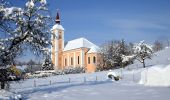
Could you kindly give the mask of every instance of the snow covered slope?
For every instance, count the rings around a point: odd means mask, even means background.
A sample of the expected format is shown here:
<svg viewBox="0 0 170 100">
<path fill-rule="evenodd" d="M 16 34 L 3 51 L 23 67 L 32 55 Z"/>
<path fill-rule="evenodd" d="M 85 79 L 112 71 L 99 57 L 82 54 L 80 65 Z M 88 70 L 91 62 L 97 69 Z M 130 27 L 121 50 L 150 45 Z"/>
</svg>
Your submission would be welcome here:
<svg viewBox="0 0 170 100">
<path fill-rule="evenodd" d="M 146 59 L 146 67 L 148 67 L 156 65 L 166 65 L 170 64 L 170 47 L 168 48 L 167 48 L 156 53 L 152 56 L 152 59 Z M 138 61 L 135 61 L 134 64 L 128 66 L 127 68 L 133 68 L 131 69 L 136 68 L 142 68 L 142 64 Z"/>
<path fill-rule="evenodd" d="M 62 75 L 54 76 L 45 78 L 33 79 L 29 79 L 24 81 L 19 84 L 13 83 L 11 88 L 11 92 L 12 91 L 18 94 L 21 94 L 24 100 L 28 100 L 26 99 L 33 100 L 70 100 L 114 100 L 112 99 L 119 100 L 169 100 L 170 96 L 170 90 L 169 88 L 161 87 L 151 87 L 138 84 L 138 83 L 141 79 L 141 72 L 152 69 L 158 67 L 158 63 L 162 65 L 160 67 L 164 67 L 170 64 L 170 61 L 168 60 L 170 56 L 169 52 L 170 48 L 161 51 L 155 54 L 158 54 L 151 59 L 153 60 L 147 60 L 147 68 L 142 68 L 142 64 L 136 61 L 133 65 L 129 65 L 127 69 L 119 69 L 115 70 L 122 78 L 121 80 L 117 82 L 113 81 L 107 79 L 107 73 L 110 71 L 106 71 L 93 73 L 78 74 Z M 154 74 L 150 73 L 147 75 L 151 76 L 155 76 L 154 80 L 158 83 L 157 79 L 161 79 L 154 71 Z M 166 74 L 167 77 L 163 79 L 168 80 L 169 78 L 169 74 Z M 161 68 L 163 73 L 164 69 L 165 68 Z M 149 77 L 148 79 L 152 79 L 153 78 Z M 155 65 L 156 66 L 151 66 L 151 65 Z M 154 81 L 151 80 L 151 82 L 150 83 Z M 153 72 L 152 70 L 150 71 Z"/>
<path fill-rule="evenodd" d="M 81 74 L 74 74 L 58 76 L 54 76 L 46 78 L 35 79 L 31 79 L 21 82 L 23 83 L 18 84 L 14 83 L 11 88 L 13 89 L 11 90 L 16 92 L 15 93 L 21 94 L 23 98 L 23 100 L 169 100 L 170 96 L 169 97 L 170 90 L 169 88 L 157 87 L 147 87 L 142 85 L 136 84 L 132 77 L 127 78 L 129 77 L 128 76 L 124 77 L 123 78 L 122 80 L 115 82 L 116 81 L 111 81 L 107 79 L 107 75 L 108 71 L 104 72 L 89 73 Z M 133 71 L 126 71 L 130 77 L 132 75 Z M 34 82 L 36 82 L 36 87 L 34 87 Z"/>
<path fill-rule="evenodd" d="M 152 67 L 147 69 L 143 71 L 142 70 L 140 84 L 143 84 L 149 86 L 166 86 L 166 87 L 170 86 L 170 65 L 164 66 L 166 65 L 154 65 L 156 66 L 152 66 Z"/>
</svg>

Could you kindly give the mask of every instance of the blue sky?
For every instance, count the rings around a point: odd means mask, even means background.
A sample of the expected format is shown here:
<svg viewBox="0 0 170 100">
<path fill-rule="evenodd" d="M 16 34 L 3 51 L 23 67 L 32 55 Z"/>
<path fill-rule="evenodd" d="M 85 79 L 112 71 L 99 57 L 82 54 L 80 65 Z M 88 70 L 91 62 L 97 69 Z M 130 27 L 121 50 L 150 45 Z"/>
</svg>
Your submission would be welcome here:
<svg viewBox="0 0 170 100">
<path fill-rule="evenodd" d="M 152 42 L 157 39 L 165 39 L 170 37 L 170 1 L 168 0 L 50 0 L 49 4 L 51 9 L 54 9 L 52 12 L 54 17 L 55 15 L 55 9 L 59 8 L 61 14 L 62 24 L 66 30 L 66 34 L 65 36 L 66 40 L 69 40 L 80 37 L 85 37 L 90 40 L 98 44 L 100 44 L 106 41 L 114 39 L 120 39 L 124 38 L 126 41 L 137 42 L 141 40 L 145 40 L 149 42 Z"/>
<path fill-rule="evenodd" d="M 149 42 L 153 42 L 154 40 L 161 39 L 166 39 L 170 38 L 170 0 L 47 0 L 47 1 L 49 5 L 49 9 L 53 17 L 53 19 L 56 15 L 56 9 L 60 9 L 61 23 L 65 29 L 65 39 L 66 41 L 81 37 L 84 37 L 95 43 L 99 45 L 105 42 L 106 41 L 116 39 L 122 39 L 122 38 L 129 42 L 137 42 L 141 40 L 145 40 Z M 21 6 L 25 5 L 26 0 L 11 0 L 15 6 L 15 4 Z"/>
<path fill-rule="evenodd" d="M 170 39 L 170 0 L 47 0 L 47 1 L 49 5 L 49 9 L 53 17 L 53 19 L 56 15 L 56 9 L 60 9 L 61 24 L 62 24 L 65 29 L 65 40 L 68 41 L 76 38 L 83 37 L 84 37 L 93 42 L 99 45 L 105 42 L 106 41 L 113 40 L 124 39 L 129 42 L 138 42 L 142 40 L 144 40 L 150 43 L 154 42 L 156 40 L 165 40 Z M 25 5 L 26 0 L 10 0 L 14 4 L 12 5 L 21 6 Z"/>
</svg>

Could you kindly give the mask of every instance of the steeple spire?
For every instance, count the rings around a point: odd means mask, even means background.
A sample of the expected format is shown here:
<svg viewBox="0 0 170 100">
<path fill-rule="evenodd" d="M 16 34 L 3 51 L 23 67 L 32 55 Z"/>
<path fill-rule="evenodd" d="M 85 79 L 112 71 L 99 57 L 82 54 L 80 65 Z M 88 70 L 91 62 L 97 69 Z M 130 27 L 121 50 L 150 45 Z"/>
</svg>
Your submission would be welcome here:
<svg viewBox="0 0 170 100">
<path fill-rule="evenodd" d="M 59 11 L 57 8 L 57 15 L 55 20 L 56 24 L 60 24 L 60 20 Z"/>
</svg>

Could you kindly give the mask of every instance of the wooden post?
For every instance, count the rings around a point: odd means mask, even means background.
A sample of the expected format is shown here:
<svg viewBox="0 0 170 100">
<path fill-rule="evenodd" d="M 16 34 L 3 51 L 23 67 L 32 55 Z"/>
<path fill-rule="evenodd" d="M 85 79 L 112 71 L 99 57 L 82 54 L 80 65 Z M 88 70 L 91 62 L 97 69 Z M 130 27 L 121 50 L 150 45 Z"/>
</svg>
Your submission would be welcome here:
<svg viewBox="0 0 170 100">
<path fill-rule="evenodd" d="M 34 79 L 34 87 L 36 87 L 36 81 Z"/>
<path fill-rule="evenodd" d="M 121 69 L 121 78 L 123 78 L 123 69 Z"/>
<path fill-rule="evenodd" d="M 97 75 L 96 77 L 96 83 L 98 80 Z"/>
<path fill-rule="evenodd" d="M 133 82 L 135 82 L 135 80 L 134 77 L 135 79 L 134 73 L 134 69 L 133 71 Z"/>
<path fill-rule="evenodd" d="M 50 81 L 50 86 L 52 83 L 50 79 Z"/>
<path fill-rule="evenodd" d="M 86 83 L 86 77 L 84 77 L 84 83 Z"/>
<path fill-rule="evenodd" d="M 71 79 L 70 77 L 68 82 L 71 83 Z"/>
</svg>

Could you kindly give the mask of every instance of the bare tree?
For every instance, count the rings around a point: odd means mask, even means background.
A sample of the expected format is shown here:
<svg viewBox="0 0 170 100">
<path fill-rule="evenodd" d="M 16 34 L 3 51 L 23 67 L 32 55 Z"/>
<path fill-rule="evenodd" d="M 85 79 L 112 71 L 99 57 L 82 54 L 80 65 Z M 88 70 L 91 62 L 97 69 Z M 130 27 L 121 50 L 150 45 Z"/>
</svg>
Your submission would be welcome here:
<svg viewBox="0 0 170 100">
<path fill-rule="evenodd" d="M 151 59 L 152 53 L 153 55 L 153 50 L 151 45 L 147 44 L 143 41 L 141 41 L 141 42 L 135 45 L 134 48 L 134 54 L 135 52 L 136 59 L 142 63 L 144 68 L 145 68 L 145 60 L 147 59 Z"/>
<path fill-rule="evenodd" d="M 99 66 L 98 70 L 99 68 L 99 70 L 106 69 L 104 70 L 111 69 L 120 67 L 124 67 L 124 65 L 122 61 L 123 61 L 123 57 L 124 57 L 130 54 L 129 47 L 125 42 L 123 39 L 120 41 L 111 41 L 101 46 L 100 52 L 102 60 L 103 60 Z"/>
<path fill-rule="evenodd" d="M 159 51 L 163 49 L 163 43 L 157 40 L 154 42 L 153 50 L 156 52 Z"/>
<path fill-rule="evenodd" d="M 21 56 L 23 52 L 26 48 L 30 48 L 33 53 L 37 55 L 44 54 L 44 52 L 47 52 L 46 49 L 50 44 L 50 29 L 49 25 L 51 21 L 51 17 L 49 16 L 49 12 L 47 8 L 46 0 L 29 0 L 26 3 L 24 8 L 14 7 L 8 7 L 5 2 L 0 3 L 0 35 L 3 36 L 5 35 L 5 39 L 4 36 L 2 39 L 0 36 L 0 65 L 1 69 L 5 69 L 10 65 L 11 65 L 16 62 L 15 61 L 16 57 L 17 57 Z M 3 84 L 8 80 L 6 80 L 1 79 L 1 84 L 3 83 Z M 1 89 L 2 88 L 4 88 L 4 85 L 1 85 Z M 4 75 L 5 78 L 9 75 Z"/>
</svg>

